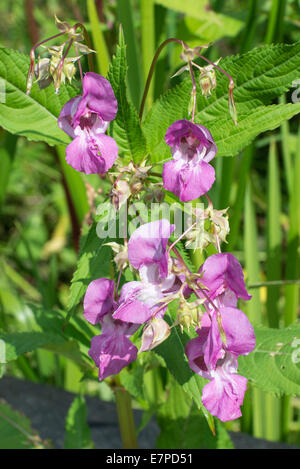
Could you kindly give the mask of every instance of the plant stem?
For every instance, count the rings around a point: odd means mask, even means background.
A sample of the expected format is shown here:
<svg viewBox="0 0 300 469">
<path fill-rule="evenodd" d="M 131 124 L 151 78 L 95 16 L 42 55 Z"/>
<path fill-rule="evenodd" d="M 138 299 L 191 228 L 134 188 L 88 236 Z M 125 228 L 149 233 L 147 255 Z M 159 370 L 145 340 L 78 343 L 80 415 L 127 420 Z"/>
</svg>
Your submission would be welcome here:
<svg viewBox="0 0 300 469">
<path fill-rule="evenodd" d="M 98 15 L 94 0 L 87 0 L 87 6 L 88 16 L 91 27 L 92 34 L 94 46 L 97 52 L 96 59 L 97 57 L 98 72 L 105 76 L 106 76 L 109 68 L 110 59 L 105 40 L 102 32 L 101 25 Z"/>
<path fill-rule="evenodd" d="M 115 389 L 115 393 L 119 426 L 123 445 L 123 449 L 137 449 L 138 447 L 136 433 L 134 418 L 131 403 L 131 398 L 129 394 L 120 384 L 120 379 L 118 375 L 115 378 L 115 382 L 117 385 Z"/>
<path fill-rule="evenodd" d="M 141 33 L 142 46 L 143 64 L 143 73 L 144 83 L 146 82 L 147 76 L 155 50 L 155 19 L 154 15 L 155 5 L 153 0 L 141 0 L 141 20 L 142 24 Z M 153 99 L 154 84 L 152 81 L 149 91 L 147 101 L 148 108 L 152 105 Z"/>
<path fill-rule="evenodd" d="M 251 184 L 249 181 L 248 183 L 245 196 L 245 220 L 244 233 L 245 261 L 249 282 L 259 280 L 260 273 L 258 243 L 256 225 L 256 216 L 252 198 Z M 265 396 L 262 391 L 254 387 L 255 388 L 251 388 L 253 412 L 253 433 L 255 437 L 264 437 L 264 420 Z M 251 300 L 247 306 L 247 310 L 250 321 L 255 324 L 261 324 L 262 318 L 261 305 L 259 291 L 255 291 Z"/>
<path fill-rule="evenodd" d="M 142 119 L 144 110 L 147 97 L 150 88 L 151 82 L 155 69 L 156 63 L 161 52 L 164 48 L 167 45 L 172 42 L 176 42 L 180 44 L 182 43 L 181 41 L 175 38 L 170 38 L 166 40 L 165 40 L 157 49 L 151 64 L 143 95 L 140 108 L 139 117 L 141 121 Z"/>
</svg>

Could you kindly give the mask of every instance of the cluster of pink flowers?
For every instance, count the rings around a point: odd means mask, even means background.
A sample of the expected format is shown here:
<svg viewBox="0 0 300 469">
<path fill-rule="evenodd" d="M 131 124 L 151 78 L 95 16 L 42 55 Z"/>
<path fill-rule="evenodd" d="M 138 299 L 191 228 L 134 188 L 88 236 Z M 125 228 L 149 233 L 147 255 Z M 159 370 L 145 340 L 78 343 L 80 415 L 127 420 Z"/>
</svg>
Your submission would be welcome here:
<svg viewBox="0 0 300 469">
<path fill-rule="evenodd" d="M 237 374 L 238 356 L 250 353 L 255 345 L 254 331 L 245 314 L 237 308 L 239 298 L 247 301 L 251 298 L 246 290 L 242 268 L 236 258 L 230 253 L 218 253 L 207 258 L 196 275 L 191 273 L 181 258 L 171 255 L 172 249 L 170 238 L 176 227 L 164 219 L 142 225 L 134 231 L 128 242 L 128 263 L 139 275 L 140 281 L 132 281 L 124 284 L 119 292 L 113 280 L 102 278 L 92 281 L 87 288 L 84 300 L 84 317 L 92 324 L 101 324 L 101 334 L 93 338 L 89 353 L 99 370 L 99 380 L 118 373 L 137 358 L 138 349 L 129 338 L 143 325 L 142 343 L 139 352 L 153 349 L 170 335 L 170 326 L 164 319 L 168 304 L 176 298 L 187 302 L 194 292 L 199 302 L 199 319 L 195 327 L 195 337 L 186 344 L 185 351 L 191 370 L 210 381 L 203 388 L 202 401 L 209 412 L 223 421 L 235 419 L 241 415 L 240 407 L 243 401 L 247 379 Z M 83 95 L 70 100 L 64 107 L 59 118 L 59 125 L 74 139 L 67 148 L 67 160 L 75 169 L 87 173 L 106 173 L 117 159 L 118 149 L 113 139 L 105 134 L 109 122 L 116 117 L 117 104 L 112 88 L 107 80 L 93 73 L 86 73 L 83 83 Z M 185 120 L 178 120 L 170 126 L 166 134 L 166 142 L 170 147 L 174 159 L 164 164 L 163 173 L 163 184 L 165 189 L 174 193 L 182 201 L 192 201 L 205 194 L 211 187 L 215 179 L 214 169 L 209 163 L 218 151 L 212 136 L 204 126 Z"/>
</svg>

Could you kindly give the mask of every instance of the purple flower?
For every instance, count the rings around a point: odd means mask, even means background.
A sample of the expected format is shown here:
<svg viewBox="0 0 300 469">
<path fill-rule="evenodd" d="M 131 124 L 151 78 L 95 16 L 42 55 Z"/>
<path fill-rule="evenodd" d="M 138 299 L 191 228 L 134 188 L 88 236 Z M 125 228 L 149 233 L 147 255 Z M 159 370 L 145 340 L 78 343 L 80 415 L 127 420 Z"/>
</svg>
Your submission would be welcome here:
<svg viewBox="0 0 300 469">
<path fill-rule="evenodd" d="M 133 233 L 128 242 L 128 257 L 130 264 L 138 270 L 141 278 L 141 282 L 129 282 L 122 287 L 120 298 L 120 306 L 114 314 L 114 318 L 117 319 L 138 324 L 143 324 L 153 318 L 162 317 L 166 311 L 166 307 L 161 308 L 163 297 L 172 292 L 175 282 L 175 275 L 168 275 L 169 256 L 167 250 L 168 239 L 174 230 L 174 225 L 170 225 L 168 221 L 163 219 L 142 225 Z"/>
<path fill-rule="evenodd" d="M 163 219 L 161 220 L 155 221 L 142 225 L 133 232 L 128 243 L 128 258 L 131 265 L 138 270 L 142 278 L 156 284 L 168 276 L 168 259 L 167 246 L 168 240 L 175 228 L 175 226 L 170 224 L 167 220 Z"/>
<path fill-rule="evenodd" d="M 171 191 L 182 201 L 188 201 L 196 199 L 206 193 L 211 187 L 215 179 L 215 173 L 214 169 L 209 163 L 214 157 L 217 151 L 216 145 L 210 132 L 203 126 L 199 124 L 194 124 L 187 120 L 178 120 L 171 125 L 168 129 L 165 138 L 166 142 L 171 148 L 173 156 L 173 160 L 164 164 L 163 173 L 163 181 L 165 189 Z"/>
<path fill-rule="evenodd" d="M 167 307 L 161 307 L 163 298 L 169 293 L 170 287 L 174 282 L 175 277 L 172 275 L 170 279 L 166 279 L 166 281 L 161 284 L 154 283 L 138 282 L 137 281 L 129 282 L 122 287 L 120 298 L 120 305 L 113 315 L 114 318 L 119 320 L 136 324 L 143 324 L 153 318 L 163 317 Z"/>
<path fill-rule="evenodd" d="M 84 299 L 84 316 L 90 323 L 95 324 L 100 323 L 102 334 L 92 338 L 89 354 L 99 369 L 99 379 L 101 380 L 113 374 L 119 373 L 121 369 L 136 359 L 137 355 L 137 349 L 128 338 L 140 327 L 137 325 L 113 319 L 112 314 L 119 307 L 113 297 L 115 285 L 113 280 L 109 280 L 104 278 L 100 278 L 91 282 L 88 287 Z"/>
<path fill-rule="evenodd" d="M 99 369 L 99 380 L 102 380 L 111 375 L 117 374 L 126 366 L 130 363 L 136 360 L 138 350 L 128 338 L 137 330 L 137 327 L 120 321 L 114 321 L 109 313 L 102 319 L 102 334 L 98 336 L 93 337 L 91 343 L 91 349 L 89 350 L 89 354 Z"/>
<path fill-rule="evenodd" d="M 214 304 L 221 306 L 230 306 L 235 307 L 239 298 L 246 300 L 250 300 L 251 298 L 247 291 L 245 286 L 243 270 L 237 259 L 230 253 L 220 253 L 211 256 L 207 259 L 200 268 L 199 273 L 202 273 L 201 283 L 209 289 L 208 294 L 212 300 L 216 300 Z"/>
<path fill-rule="evenodd" d="M 222 342 L 216 317 L 216 313 L 214 313 L 211 320 L 206 314 L 202 321 L 201 329 L 197 331 L 198 337 L 191 340 L 187 343 L 185 351 L 188 358 L 191 369 L 198 374 L 203 377 L 211 381 L 203 387 L 202 399 L 203 403 L 210 413 L 223 421 L 232 420 L 241 416 L 240 407 L 242 404 L 246 388 L 247 379 L 236 374 L 237 370 L 237 359 L 238 355 L 247 355 L 255 348 L 255 337 L 253 328 L 245 314 L 241 311 L 235 308 L 224 307 L 220 309 L 222 317 L 222 324 L 226 337 L 227 345 Z"/>
<path fill-rule="evenodd" d="M 104 174 L 112 167 L 118 155 L 118 148 L 116 143 L 113 138 L 105 135 L 109 122 L 115 118 L 117 111 L 117 102 L 114 93 L 110 84 L 105 78 L 92 72 L 85 73 L 83 81 L 83 95 L 73 98 L 66 103 L 62 110 L 58 119 L 58 126 L 74 139 L 66 148 L 66 160 L 75 170 L 90 174 L 97 173 Z"/>
<path fill-rule="evenodd" d="M 100 278 L 91 282 L 88 287 L 85 295 L 83 304 L 84 306 L 84 315 L 88 322 L 94 325 L 100 322 L 104 315 L 108 313 L 112 313 L 117 307 L 117 305 L 113 298 L 114 290 L 114 281 L 104 278 Z"/>
</svg>

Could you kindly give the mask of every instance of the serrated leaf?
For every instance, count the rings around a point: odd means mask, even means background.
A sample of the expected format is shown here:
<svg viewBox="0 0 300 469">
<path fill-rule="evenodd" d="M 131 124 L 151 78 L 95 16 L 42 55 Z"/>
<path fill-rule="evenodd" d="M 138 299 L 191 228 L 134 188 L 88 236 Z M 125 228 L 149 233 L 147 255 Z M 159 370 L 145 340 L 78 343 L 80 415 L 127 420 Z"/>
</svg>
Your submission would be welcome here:
<svg viewBox="0 0 300 469">
<path fill-rule="evenodd" d="M 260 327 L 255 327 L 256 345 L 255 350 L 247 356 L 239 356 L 239 362 L 238 373 L 248 378 L 254 385 L 267 392 L 278 395 L 291 394 L 300 395 L 300 324 L 295 324 L 286 328 L 280 329 L 275 329 Z"/>
<path fill-rule="evenodd" d="M 11 408 L 5 401 L 1 400 L 0 403 L 0 449 L 41 449 L 50 448 L 50 444 L 48 442 L 42 441 L 38 434 L 31 428 L 31 422 L 26 416 Z"/>
<path fill-rule="evenodd" d="M 5 363 L 14 360 L 24 353 L 30 352 L 40 347 L 43 347 L 50 344 L 55 344 L 60 345 L 64 343 L 65 339 L 59 335 L 54 334 L 50 333 L 38 332 L 20 332 L 16 333 L 0 333 L 0 341 L 3 341 L 5 344 Z"/>
<path fill-rule="evenodd" d="M 294 105 L 288 103 L 287 108 L 266 107 L 272 100 L 288 90 L 294 80 L 299 76 L 300 68 L 300 42 L 293 45 L 264 46 L 253 50 L 246 54 L 239 56 L 226 57 L 220 61 L 219 66 L 232 76 L 235 82 L 234 96 L 238 113 L 238 128 L 231 122 L 228 109 L 228 79 L 217 70 L 217 88 L 208 99 L 202 96 L 198 87 L 196 122 L 204 125 L 214 132 L 218 149 L 217 156 L 234 155 L 258 134 L 264 131 L 275 128 L 284 120 L 291 117 L 299 112 L 298 103 Z M 165 133 L 168 127 L 176 120 L 188 117 L 188 107 L 192 85 L 190 79 L 186 78 L 183 82 L 167 92 L 158 100 L 154 104 L 144 123 L 144 129 L 147 134 L 149 151 L 153 153 L 152 161 L 156 162 L 171 158 L 170 148 L 164 142 Z M 281 111 L 285 113 L 284 117 L 280 120 Z M 223 143 L 223 134 L 227 140 Z M 269 118 L 274 111 L 274 118 Z M 255 124 L 255 130 L 251 129 Z"/>
<path fill-rule="evenodd" d="M 82 236 L 80 253 L 76 271 L 73 276 L 70 290 L 69 305 L 69 310 L 72 310 L 82 299 L 88 286 L 91 281 L 101 277 L 110 277 L 111 269 L 111 249 L 104 244 L 109 240 L 107 238 L 102 239 L 97 236 L 96 229 L 97 224 L 95 221 L 89 228 L 88 232 Z"/>
<path fill-rule="evenodd" d="M 287 120 L 300 113 L 300 102 L 293 104 L 285 104 L 265 106 L 260 106 L 239 117 L 238 122 L 238 126 L 235 126 L 231 119 L 220 119 L 204 123 L 210 130 L 217 145 L 219 156 L 234 156 L 254 140 L 256 136 L 263 132 L 275 129 L 280 126 L 283 121 Z"/>
<path fill-rule="evenodd" d="M 167 403 L 159 407 L 157 419 L 161 430 L 157 443 L 157 448 L 185 448 L 190 449 L 203 448 L 228 449 L 233 447 L 231 440 L 225 428 L 221 422 L 216 421 L 216 433 L 214 436 L 208 427 L 204 417 L 193 405 L 192 401 L 187 395 L 179 384 L 174 381 L 170 384 Z"/>
<path fill-rule="evenodd" d="M 0 103 L 0 125 L 11 133 L 20 135 L 25 137 L 29 140 L 46 142 L 50 145 L 65 144 L 70 143 L 70 138 L 57 126 L 57 119 L 64 104 L 71 98 L 79 94 L 77 89 L 69 85 L 62 85 L 59 95 L 55 94 L 53 84 L 44 90 L 40 90 L 37 84 L 33 85 L 30 96 L 26 96 L 26 84 L 29 65 L 29 57 L 16 51 L 4 48 L 0 48 L 0 74 L 1 84 L 4 88 L 1 98 L 4 96 Z"/>
<path fill-rule="evenodd" d="M 124 156 L 128 161 L 132 160 L 138 164 L 145 156 L 147 152 L 145 136 L 142 131 L 137 112 L 133 104 L 129 101 L 126 82 L 127 72 L 126 47 L 122 32 L 120 32 L 120 39 L 115 56 L 113 58 L 108 74 L 108 79 L 111 84 L 118 102 L 118 112 L 116 118 L 112 123 L 113 135 L 119 147 L 120 154 Z"/>
<path fill-rule="evenodd" d="M 189 337 L 178 332 L 177 328 L 174 327 L 168 339 L 153 350 L 158 354 L 162 356 L 168 369 L 178 383 L 182 386 L 184 390 L 195 402 L 198 408 L 204 409 L 203 408 L 201 397 L 202 389 L 207 382 L 208 381 L 195 374 L 189 367 L 187 358 L 184 352 L 184 347 Z"/>
<path fill-rule="evenodd" d="M 87 423 L 87 408 L 85 400 L 82 395 L 78 395 L 73 401 L 68 412 L 66 419 L 66 428 L 64 448 L 67 449 L 89 449 L 95 447 L 91 439 L 91 434 L 90 429 Z"/>
</svg>

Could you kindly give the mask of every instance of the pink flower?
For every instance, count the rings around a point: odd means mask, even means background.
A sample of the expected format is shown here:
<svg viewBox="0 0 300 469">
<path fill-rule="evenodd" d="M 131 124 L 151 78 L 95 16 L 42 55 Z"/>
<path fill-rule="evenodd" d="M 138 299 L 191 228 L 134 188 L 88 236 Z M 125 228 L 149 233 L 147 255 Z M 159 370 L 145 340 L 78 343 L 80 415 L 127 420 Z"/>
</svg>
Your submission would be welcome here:
<svg viewBox="0 0 300 469">
<path fill-rule="evenodd" d="M 113 300 L 114 286 L 114 281 L 103 278 L 101 278 L 91 282 L 87 289 L 84 299 L 84 316 L 90 323 L 95 324 L 101 323 L 101 334 L 92 338 L 89 354 L 99 369 L 99 379 L 101 380 L 111 375 L 119 373 L 123 368 L 136 359 L 137 355 L 137 349 L 129 339 L 132 334 L 135 333 L 139 326 L 129 323 L 113 319 L 112 314 L 118 308 L 118 304 Z"/>
<path fill-rule="evenodd" d="M 167 250 L 168 239 L 173 231 L 175 227 L 165 219 L 141 225 L 132 235 L 128 243 L 128 257 L 130 264 L 138 270 L 141 278 L 140 282 L 135 281 L 125 284 L 122 288 L 120 298 L 120 305 L 114 314 L 114 318 L 117 319 L 138 324 L 143 324 L 151 319 L 155 317 L 162 317 L 166 311 L 166 307 L 161 307 L 163 298 L 172 291 L 175 284 L 175 276 L 168 273 L 169 256 Z"/>
<path fill-rule="evenodd" d="M 164 164 L 163 173 L 163 181 L 165 189 L 171 191 L 182 201 L 188 201 L 197 199 L 208 191 L 214 182 L 215 178 L 215 173 L 214 169 L 209 163 L 215 156 L 217 149 L 212 136 L 208 130 L 203 126 L 199 124 L 194 124 L 187 120 L 178 120 L 171 125 L 168 129 L 165 138 L 166 142 L 171 148 L 173 156 L 173 160 Z"/>
<path fill-rule="evenodd" d="M 246 289 L 244 280 L 244 276 L 242 268 L 235 256 L 230 253 L 221 253 L 210 256 L 199 269 L 199 273 L 202 273 L 201 283 L 208 288 L 207 292 L 211 300 L 213 300 L 216 305 L 223 306 L 236 306 L 239 298 L 246 300 L 250 300 L 251 298 Z"/>
<path fill-rule="evenodd" d="M 129 338 L 138 328 L 120 321 L 114 321 L 109 313 L 102 319 L 102 334 L 92 338 L 89 354 L 99 369 L 99 380 L 102 380 L 111 375 L 117 374 L 130 363 L 136 360 L 138 350 L 129 339 Z"/>
<path fill-rule="evenodd" d="M 232 420 L 241 416 L 240 406 L 242 405 L 246 388 L 247 379 L 236 374 L 237 370 L 237 359 L 238 355 L 247 355 L 255 348 L 255 337 L 253 328 L 248 319 L 243 312 L 235 308 L 222 307 L 220 310 L 222 317 L 222 326 L 226 336 L 227 345 L 222 342 L 216 317 L 216 313 L 214 313 L 211 320 L 205 315 L 202 321 L 201 328 L 197 331 L 198 337 L 191 340 L 187 343 L 185 350 L 191 369 L 198 374 L 203 377 L 210 380 L 210 383 L 206 384 L 202 393 L 202 402 L 209 412 L 223 421 Z"/>
<path fill-rule="evenodd" d="M 114 290 L 114 281 L 104 278 L 100 278 L 91 282 L 88 287 L 85 295 L 83 304 L 84 306 L 84 315 L 88 322 L 94 325 L 100 322 L 104 315 L 111 313 L 117 308 L 117 305 L 113 298 Z"/>
<path fill-rule="evenodd" d="M 131 265 L 138 270 L 142 278 L 148 279 L 148 281 L 155 283 L 168 276 L 168 259 L 167 246 L 168 240 L 175 228 L 175 226 L 170 224 L 167 220 L 164 219 L 155 221 L 142 225 L 133 232 L 128 243 L 128 258 Z"/>
<path fill-rule="evenodd" d="M 73 98 L 66 103 L 62 110 L 58 119 L 58 126 L 74 139 L 66 148 L 66 160 L 75 170 L 90 174 L 97 173 L 104 174 L 112 167 L 118 155 L 118 148 L 116 143 L 113 138 L 105 135 L 109 122 L 115 118 L 117 111 L 117 102 L 114 93 L 110 84 L 105 78 L 92 72 L 85 73 L 83 81 L 83 95 Z"/>
</svg>

